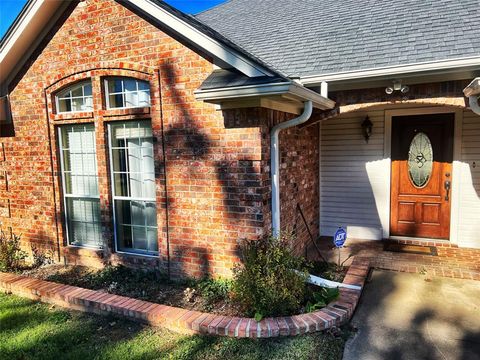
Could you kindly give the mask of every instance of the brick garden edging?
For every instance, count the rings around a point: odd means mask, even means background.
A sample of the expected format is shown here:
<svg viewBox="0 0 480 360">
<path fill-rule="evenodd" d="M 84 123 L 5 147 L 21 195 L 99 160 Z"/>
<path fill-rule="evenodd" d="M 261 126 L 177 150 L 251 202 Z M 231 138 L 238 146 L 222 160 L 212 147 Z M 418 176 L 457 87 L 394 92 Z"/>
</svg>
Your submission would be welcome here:
<svg viewBox="0 0 480 360">
<path fill-rule="evenodd" d="M 194 333 L 238 337 L 262 338 L 282 336 L 292 336 L 319 331 L 343 324 L 350 319 L 360 298 L 361 290 L 340 289 L 340 295 L 338 299 L 319 311 L 292 316 L 267 318 L 257 323 L 253 318 L 243 318 L 217 315 L 168 306 L 92 290 L 27 277 L 9 273 L 0 273 L 0 290 L 13 294 L 71 309 L 100 314 L 114 314 L 126 317 L 130 319 L 184 333 Z M 363 286 L 369 270 L 369 262 L 365 259 L 354 259 L 342 283 Z"/>
</svg>

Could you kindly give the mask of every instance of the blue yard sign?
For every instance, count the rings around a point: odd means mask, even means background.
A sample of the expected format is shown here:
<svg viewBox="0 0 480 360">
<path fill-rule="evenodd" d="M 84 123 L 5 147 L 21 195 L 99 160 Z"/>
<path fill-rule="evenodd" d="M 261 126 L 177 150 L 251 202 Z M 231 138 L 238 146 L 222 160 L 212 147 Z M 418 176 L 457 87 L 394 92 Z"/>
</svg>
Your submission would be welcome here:
<svg viewBox="0 0 480 360">
<path fill-rule="evenodd" d="M 343 228 L 339 228 L 336 232 L 334 236 L 334 245 L 337 247 L 342 247 L 344 244 L 347 238 L 347 234 L 346 232 Z"/>
</svg>

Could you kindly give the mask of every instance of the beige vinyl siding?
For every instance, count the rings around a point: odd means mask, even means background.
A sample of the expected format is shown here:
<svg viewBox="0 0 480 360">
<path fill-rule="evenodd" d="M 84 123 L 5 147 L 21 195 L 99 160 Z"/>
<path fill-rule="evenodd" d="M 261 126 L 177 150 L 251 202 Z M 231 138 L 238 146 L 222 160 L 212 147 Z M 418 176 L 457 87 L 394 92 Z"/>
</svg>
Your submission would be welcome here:
<svg viewBox="0 0 480 360">
<path fill-rule="evenodd" d="M 461 152 L 460 192 L 458 222 L 458 245 L 462 247 L 473 247 L 480 248 L 480 116 L 470 111 L 465 111 L 463 117 Z"/>
<path fill-rule="evenodd" d="M 345 227 L 349 238 L 376 239 L 382 239 L 382 216 L 384 224 L 388 229 L 388 202 L 389 196 L 388 181 L 390 161 L 384 158 L 384 110 L 343 115 L 321 123 L 320 182 L 321 191 L 320 202 L 320 231 L 322 236 L 332 236 L 339 226 Z M 368 115 L 373 124 L 373 133 L 367 145 L 363 136 L 361 124 Z"/>
<path fill-rule="evenodd" d="M 388 234 L 390 211 L 390 158 L 384 155 L 385 139 L 385 109 L 372 111 L 342 115 L 336 118 L 327 120 L 321 123 L 320 184 L 320 232 L 322 236 L 332 236 L 339 226 L 346 227 L 349 238 L 380 239 Z M 463 114 L 461 137 L 457 135 L 455 141 L 460 141 L 460 148 L 454 164 L 454 182 L 460 191 L 451 194 L 458 197 L 456 206 L 452 207 L 452 230 L 452 241 L 463 247 L 471 247 L 480 248 L 480 116 L 466 109 Z M 364 141 L 361 124 L 368 114 L 374 125 L 373 134 L 368 144 Z"/>
</svg>

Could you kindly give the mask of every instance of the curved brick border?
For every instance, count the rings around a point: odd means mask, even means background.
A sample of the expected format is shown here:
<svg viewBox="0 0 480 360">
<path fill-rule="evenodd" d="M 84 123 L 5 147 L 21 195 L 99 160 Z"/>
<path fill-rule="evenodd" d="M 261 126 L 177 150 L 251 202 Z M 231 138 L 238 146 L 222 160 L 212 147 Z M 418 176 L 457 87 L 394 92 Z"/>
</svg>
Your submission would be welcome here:
<svg viewBox="0 0 480 360">
<path fill-rule="evenodd" d="M 353 313 L 360 297 L 362 290 L 355 290 L 341 289 L 339 298 L 325 308 L 311 313 L 285 317 L 267 318 L 259 322 L 251 318 L 242 318 L 216 315 L 167 306 L 106 293 L 22 276 L 8 273 L 0 273 L 0 289 L 6 292 L 76 310 L 104 314 L 112 313 L 148 323 L 155 326 L 160 326 L 183 333 L 195 333 L 239 337 L 262 338 L 282 336 L 291 336 L 323 330 L 339 325 L 349 320 Z M 349 284 L 363 286 L 369 269 L 369 264 L 368 260 L 356 258 L 353 262 L 348 271 L 343 282 Z"/>
</svg>

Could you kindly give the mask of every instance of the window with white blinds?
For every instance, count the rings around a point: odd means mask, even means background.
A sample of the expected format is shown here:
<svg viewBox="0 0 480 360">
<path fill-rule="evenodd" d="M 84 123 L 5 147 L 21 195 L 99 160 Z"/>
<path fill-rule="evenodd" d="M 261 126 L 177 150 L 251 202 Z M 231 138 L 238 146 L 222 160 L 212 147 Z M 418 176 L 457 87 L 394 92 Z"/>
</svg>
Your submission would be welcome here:
<svg viewBox="0 0 480 360">
<path fill-rule="evenodd" d="M 111 171 L 114 206 L 114 214 L 116 245 L 118 251 L 138 253 L 153 255 L 158 254 L 157 226 L 156 215 L 156 199 L 152 129 L 149 121 L 129 121 L 131 122 L 114 123 L 109 125 L 109 140 Z"/>
<path fill-rule="evenodd" d="M 95 139 L 95 129 L 93 124 L 66 125 L 59 128 L 59 137 L 61 168 L 68 244 L 73 245 L 91 247 L 101 247 L 102 243 L 99 199 L 98 178 Z"/>
</svg>

